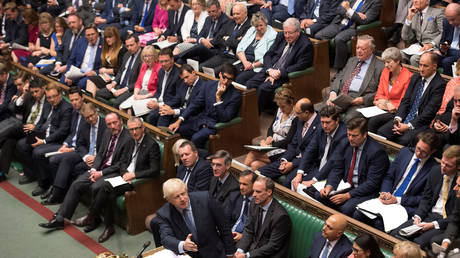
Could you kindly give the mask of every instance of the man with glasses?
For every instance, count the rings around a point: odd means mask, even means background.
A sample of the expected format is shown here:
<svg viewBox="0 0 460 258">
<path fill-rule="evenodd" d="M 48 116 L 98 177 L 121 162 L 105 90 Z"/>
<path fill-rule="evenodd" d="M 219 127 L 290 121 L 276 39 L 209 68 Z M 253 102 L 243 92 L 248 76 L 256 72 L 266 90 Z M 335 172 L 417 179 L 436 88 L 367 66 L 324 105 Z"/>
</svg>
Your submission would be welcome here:
<svg viewBox="0 0 460 258">
<path fill-rule="evenodd" d="M 80 121 L 79 133 L 76 137 L 76 142 L 75 146 L 64 143 L 58 150 L 61 154 L 51 156 L 49 160 L 49 170 L 53 177 L 54 178 L 52 190 L 48 194 L 43 196 L 44 201 L 42 201 L 42 205 L 49 205 L 61 203 L 70 184 L 72 178 L 88 171 L 94 162 L 98 146 L 100 146 L 101 140 L 106 128 L 105 122 L 103 120 L 98 114 L 97 108 L 91 103 L 85 103 L 80 110 L 82 121 Z"/>
<path fill-rule="evenodd" d="M 199 148 L 204 147 L 210 135 L 214 135 L 217 131 L 214 127 L 216 123 L 220 123 L 227 122 L 237 116 L 241 102 L 241 93 L 231 84 L 237 74 L 235 67 L 230 64 L 223 64 L 219 76 L 219 81 L 209 82 L 206 86 L 206 90 L 202 90 L 197 98 L 183 111 L 178 120 L 169 126 L 169 129 L 175 132 L 179 129 L 182 137 L 189 139 Z"/>
<path fill-rule="evenodd" d="M 24 138 L 19 140 L 16 147 L 19 153 L 19 159 L 23 166 L 24 177 L 20 179 L 20 183 L 28 183 L 36 179 L 38 180 L 38 186 L 32 193 L 33 196 L 41 195 L 48 189 L 49 185 L 48 178 L 37 171 L 38 163 L 38 157 L 50 151 L 51 144 L 56 144 L 61 145 L 69 133 L 71 124 L 72 112 L 72 105 L 62 99 L 62 95 L 61 88 L 55 84 L 48 84 L 45 89 L 46 98 L 49 104 L 43 107 L 43 114 L 38 123 L 30 133 Z"/>
</svg>

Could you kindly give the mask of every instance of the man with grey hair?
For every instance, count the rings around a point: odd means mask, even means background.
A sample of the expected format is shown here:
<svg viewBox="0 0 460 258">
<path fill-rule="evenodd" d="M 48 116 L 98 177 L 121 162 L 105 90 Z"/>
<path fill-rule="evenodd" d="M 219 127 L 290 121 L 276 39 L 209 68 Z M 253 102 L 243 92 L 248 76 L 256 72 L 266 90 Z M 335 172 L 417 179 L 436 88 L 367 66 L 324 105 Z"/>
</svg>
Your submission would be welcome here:
<svg viewBox="0 0 460 258">
<path fill-rule="evenodd" d="M 259 113 L 267 109 L 274 107 L 273 97 L 275 89 L 279 87 L 283 84 L 289 82 L 288 74 L 297 71 L 305 69 L 313 65 L 313 45 L 305 34 L 300 32 L 300 22 L 295 18 L 288 18 L 283 24 L 283 31 L 279 32 L 273 44 L 264 56 L 263 69 L 247 82 L 247 89 L 256 88 L 258 92 L 258 99 Z"/>
<path fill-rule="evenodd" d="M 343 94 L 347 95 L 353 99 L 350 105 L 346 106 L 343 105 L 335 107 L 341 112 L 346 114 L 345 121 L 361 115 L 355 110 L 359 108 L 372 105 L 378 87 L 380 75 L 384 67 L 384 63 L 373 54 L 375 47 L 375 42 L 372 36 L 366 35 L 359 35 L 356 47 L 356 56 L 349 59 L 346 65 L 336 76 L 331 86 L 330 94 L 325 103 L 330 106 L 335 106 L 334 101 L 337 97 Z"/>
<path fill-rule="evenodd" d="M 445 12 L 445 19 L 443 19 L 443 23 L 442 34 L 439 47 L 440 52 L 442 57 L 441 65 L 444 70 L 444 74 L 451 76 L 453 75 L 452 67 L 453 63 L 457 61 L 460 57 L 460 40 L 458 36 L 460 32 L 460 4 L 456 3 L 451 3 L 446 7 Z M 454 36 L 457 35 L 457 37 Z"/>
<path fill-rule="evenodd" d="M 157 212 L 157 219 L 160 229 L 161 242 L 165 248 L 170 250 L 177 254 L 182 254 L 186 252 L 193 257 L 232 257 L 235 249 L 228 217 L 224 215 L 219 203 L 209 196 L 207 192 L 196 192 L 188 193 L 186 186 L 181 179 L 174 178 L 166 181 L 163 185 L 163 190 L 164 198 L 168 201 Z"/>
</svg>

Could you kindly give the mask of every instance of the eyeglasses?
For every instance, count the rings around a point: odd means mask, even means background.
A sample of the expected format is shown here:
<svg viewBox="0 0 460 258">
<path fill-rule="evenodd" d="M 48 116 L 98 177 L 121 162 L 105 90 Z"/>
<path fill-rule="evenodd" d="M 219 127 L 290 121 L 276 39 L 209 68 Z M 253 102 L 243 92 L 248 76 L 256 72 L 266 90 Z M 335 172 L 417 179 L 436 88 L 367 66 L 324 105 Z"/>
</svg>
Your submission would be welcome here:
<svg viewBox="0 0 460 258">
<path fill-rule="evenodd" d="M 234 78 L 226 76 L 225 74 L 222 74 L 222 77 L 223 79 L 233 81 Z"/>
<path fill-rule="evenodd" d="M 128 130 L 132 132 L 133 131 L 134 131 L 138 130 L 142 128 L 142 126 L 138 126 L 140 127 L 128 128 Z"/>
</svg>

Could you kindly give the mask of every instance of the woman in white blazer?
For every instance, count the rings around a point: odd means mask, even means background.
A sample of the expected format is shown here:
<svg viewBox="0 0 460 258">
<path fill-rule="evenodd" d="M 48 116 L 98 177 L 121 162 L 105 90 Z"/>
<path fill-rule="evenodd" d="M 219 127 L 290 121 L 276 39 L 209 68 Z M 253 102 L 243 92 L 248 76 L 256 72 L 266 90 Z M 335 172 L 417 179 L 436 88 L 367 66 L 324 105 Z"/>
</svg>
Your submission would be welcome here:
<svg viewBox="0 0 460 258">
<path fill-rule="evenodd" d="M 244 84 L 258 72 L 262 70 L 263 64 L 263 58 L 265 54 L 269 49 L 275 40 L 277 33 L 270 25 L 267 25 L 267 20 L 261 12 L 256 12 L 251 19 L 251 26 L 246 33 L 238 45 L 237 50 L 237 54 L 239 61 L 238 60 L 236 66 L 240 73 L 236 78 L 236 82 Z"/>
<path fill-rule="evenodd" d="M 193 0 L 191 5 L 191 9 L 187 11 L 184 17 L 184 21 L 181 27 L 181 34 L 183 42 L 177 45 L 172 53 L 175 55 L 181 54 L 180 53 L 189 49 L 195 45 L 198 39 L 198 36 L 202 29 L 206 19 L 208 15 L 207 11 L 205 10 L 206 4 L 204 0 Z"/>
</svg>

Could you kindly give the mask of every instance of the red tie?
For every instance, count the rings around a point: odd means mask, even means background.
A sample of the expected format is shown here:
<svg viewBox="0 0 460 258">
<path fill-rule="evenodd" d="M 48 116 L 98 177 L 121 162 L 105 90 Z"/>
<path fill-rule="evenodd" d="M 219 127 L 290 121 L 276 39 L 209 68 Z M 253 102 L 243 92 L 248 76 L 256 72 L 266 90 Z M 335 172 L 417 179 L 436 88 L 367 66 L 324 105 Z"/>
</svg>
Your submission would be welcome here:
<svg viewBox="0 0 460 258">
<path fill-rule="evenodd" d="M 353 155 L 350 168 L 348 174 L 348 178 L 347 180 L 349 184 L 353 187 L 354 187 L 353 180 L 353 173 L 356 162 L 357 154 L 357 149 L 355 148 L 353 148 Z"/>
<path fill-rule="evenodd" d="M 363 61 L 359 61 L 359 62 L 355 68 L 352 72 L 351 76 L 348 79 L 344 84 L 342 89 L 342 93 L 346 95 L 348 94 L 349 90 L 350 87 L 352 82 L 356 75 L 360 72 L 362 64 L 364 63 Z"/>
</svg>

